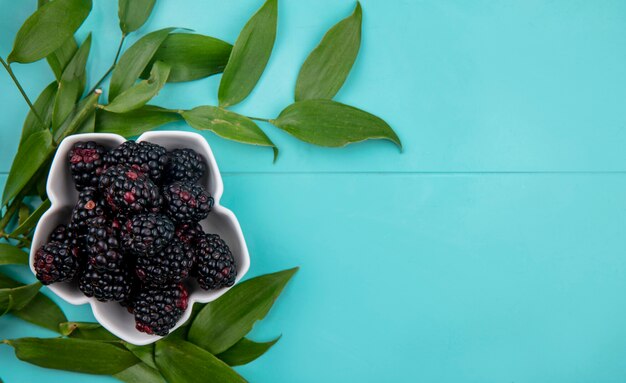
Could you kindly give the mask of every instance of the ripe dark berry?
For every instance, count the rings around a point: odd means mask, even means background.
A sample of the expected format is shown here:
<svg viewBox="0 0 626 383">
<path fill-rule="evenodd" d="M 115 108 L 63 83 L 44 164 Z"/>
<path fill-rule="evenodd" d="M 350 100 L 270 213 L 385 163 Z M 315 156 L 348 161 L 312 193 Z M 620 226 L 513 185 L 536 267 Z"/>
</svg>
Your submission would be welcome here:
<svg viewBox="0 0 626 383">
<path fill-rule="evenodd" d="M 97 186 L 100 175 L 104 169 L 105 164 L 104 159 L 106 155 L 107 151 L 104 147 L 92 141 L 86 142 L 77 142 L 70 150 L 68 154 L 68 158 L 70 165 L 71 173 L 74 179 L 76 187 L 79 190 L 91 186 Z"/>
<path fill-rule="evenodd" d="M 136 273 L 140 280 L 146 283 L 158 285 L 171 282 L 178 282 L 187 277 L 192 266 L 193 260 L 193 253 L 190 246 L 174 238 L 164 249 L 157 251 L 151 251 L 137 256 L 136 265 Z"/>
<path fill-rule="evenodd" d="M 206 290 L 211 290 L 223 287 L 228 287 L 234 284 L 237 272 L 234 258 L 229 248 L 223 240 L 216 234 L 204 234 L 197 239 L 195 247 L 195 260 L 194 273 L 200 286 Z"/>
<path fill-rule="evenodd" d="M 87 221 L 93 218 L 105 215 L 105 205 L 100 194 L 95 187 L 87 187 L 79 192 L 78 201 L 72 212 L 70 222 L 68 226 L 68 231 L 71 237 L 78 238 L 84 236 L 87 231 Z"/>
<path fill-rule="evenodd" d="M 168 161 L 167 150 L 159 145 L 148 142 L 144 142 L 126 141 L 117 148 L 111 151 L 107 157 L 107 161 L 109 165 L 126 165 L 149 176 L 154 183 L 159 183 L 161 179 Z"/>
<path fill-rule="evenodd" d="M 191 183 L 177 181 L 164 187 L 163 191 L 164 205 L 167 212 L 174 221 L 178 223 L 195 223 L 207 217 L 213 205 L 214 201 L 212 197 L 201 186 Z"/>
<path fill-rule="evenodd" d="M 88 263 L 98 269 L 117 270 L 123 267 L 124 257 L 121 250 L 119 242 L 119 229 L 118 225 L 115 221 L 102 217 L 97 217 L 88 221 L 88 231 L 85 238 L 88 252 Z"/>
<path fill-rule="evenodd" d="M 201 178 L 205 171 L 206 166 L 203 158 L 198 153 L 191 149 L 176 149 L 169 153 L 169 162 L 166 174 L 166 181 L 169 183 L 176 181 L 196 182 Z"/>
<path fill-rule="evenodd" d="M 174 225 L 170 219 L 164 215 L 152 213 L 143 213 L 130 218 L 123 227 L 122 238 L 122 242 L 125 249 L 137 255 L 143 254 L 148 251 L 158 251 L 162 249 L 171 241 L 174 236 Z"/>
<path fill-rule="evenodd" d="M 37 278 L 45 285 L 56 282 L 69 281 L 75 276 L 79 268 L 79 263 L 77 255 L 77 249 L 70 246 L 68 242 L 49 242 L 38 249 L 35 255 L 34 264 Z"/>
<path fill-rule="evenodd" d="M 195 243 L 197 237 L 203 234 L 203 230 L 201 226 L 197 223 L 184 223 L 177 226 L 175 231 L 176 237 L 184 243 L 193 244 Z"/>
<path fill-rule="evenodd" d="M 124 301 L 128 299 L 131 293 L 132 278 L 125 269 L 114 270 L 114 271 L 99 269 L 88 263 L 79 281 L 79 288 L 87 297 L 94 297 L 100 301 Z"/>
<path fill-rule="evenodd" d="M 137 330 L 150 334 L 154 334 L 164 336 L 174 327 L 188 306 L 188 292 L 182 283 L 176 284 L 168 284 L 164 286 L 145 286 L 135 297 L 132 304 Z"/>
<path fill-rule="evenodd" d="M 158 212 L 162 201 L 158 187 L 144 174 L 126 166 L 119 165 L 106 170 L 101 178 L 101 185 L 108 184 L 104 192 L 106 202 L 113 211 L 122 215 L 132 215 L 144 212 Z"/>
<path fill-rule="evenodd" d="M 48 241 L 51 242 L 64 242 L 69 239 L 69 233 L 66 225 L 60 225 L 57 226 L 49 236 Z"/>
</svg>

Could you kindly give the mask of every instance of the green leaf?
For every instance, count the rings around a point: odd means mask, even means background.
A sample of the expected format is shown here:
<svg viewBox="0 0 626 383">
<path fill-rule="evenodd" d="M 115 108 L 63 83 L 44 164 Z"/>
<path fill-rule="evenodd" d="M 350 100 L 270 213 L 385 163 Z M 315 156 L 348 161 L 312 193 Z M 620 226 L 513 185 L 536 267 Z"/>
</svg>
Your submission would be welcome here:
<svg viewBox="0 0 626 383">
<path fill-rule="evenodd" d="M 190 341 L 214 354 L 222 353 L 231 347 L 246 335 L 252 328 L 255 322 L 265 317 L 287 283 L 299 268 L 294 268 L 279 272 L 265 275 L 251 279 L 236 285 L 224 295 L 215 301 L 208 303 L 197 316 L 190 329 L 188 336 Z"/>
<path fill-rule="evenodd" d="M 170 65 L 161 61 L 157 61 L 153 66 L 149 78 L 138 83 L 129 88 L 117 96 L 110 104 L 105 106 L 104 109 L 110 112 L 119 113 L 123 113 L 138 109 L 143 106 L 151 99 L 158 94 L 160 90 L 165 84 L 170 72 Z"/>
<path fill-rule="evenodd" d="M 152 58 L 154 54 L 169 33 L 176 28 L 166 28 L 148 34 L 140 39 L 123 54 L 112 73 L 109 91 L 109 101 L 113 100 L 121 93 L 132 86 L 138 78 Z"/>
<path fill-rule="evenodd" d="M 72 338 L 91 340 L 108 341 L 119 341 L 119 339 L 99 324 L 87 322 L 64 322 L 58 324 L 58 331 L 63 335 Z"/>
<path fill-rule="evenodd" d="M 219 106 L 226 107 L 236 104 L 246 98 L 254 88 L 263 73 L 271 54 L 276 36 L 277 20 L 277 0 L 267 0 L 263 6 L 256 12 L 243 28 L 233 48 L 220 83 L 218 94 Z"/>
<path fill-rule="evenodd" d="M 91 11 L 92 5 L 92 0 L 55 0 L 44 5 L 36 11 L 27 19 L 18 32 L 15 39 L 12 51 L 8 57 L 8 62 L 30 63 L 41 59 L 51 54 L 63 45 L 77 30 Z"/>
<path fill-rule="evenodd" d="M 231 366 L 245 365 L 257 359 L 269 350 L 280 338 L 280 336 L 273 340 L 268 342 L 255 342 L 245 338 L 243 338 L 221 354 L 215 355 L 221 360 Z"/>
<path fill-rule="evenodd" d="M 75 135 L 76 134 L 89 133 L 94 133 L 95 131 L 96 116 L 96 112 L 94 111 L 86 118 L 76 131 Z"/>
<path fill-rule="evenodd" d="M 57 80 L 60 80 L 63 72 L 69 63 L 76 53 L 78 49 L 78 44 L 73 36 L 67 40 L 64 44 L 52 53 L 46 57 L 47 61 L 53 72 Z"/>
<path fill-rule="evenodd" d="M 28 265 L 28 254 L 27 254 L 13 245 L 2 243 L 0 243 L 0 265 Z"/>
<path fill-rule="evenodd" d="M 41 367 L 100 375 L 112 375 L 120 372 L 139 362 L 133 354 L 126 350 L 109 343 L 79 339 L 57 338 L 46 339 L 36 338 L 22 338 L 4 341 L 15 348 L 16 357 L 21 360 Z"/>
<path fill-rule="evenodd" d="M 18 211 L 18 225 L 20 225 L 27 219 L 30 214 L 30 209 L 28 205 L 22 202 Z"/>
<path fill-rule="evenodd" d="M 204 383 L 208 381 L 223 383 L 242 383 L 246 381 L 232 369 L 227 365 L 208 352 L 190 343 L 183 340 L 171 340 L 165 339 L 156 343 L 155 358 L 158 368 L 169 383 Z"/>
<path fill-rule="evenodd" d="M 141 27 L 148 19 L 154 7 L 156 0 L 119 0 L 118 7 L 118 14 L 120 22 L 120 28 L 124 35 L 125 35 L 134 31 Z"/>
<path fill-rule="evenodd" d="M 313 50 L 304 63 L 300 71 L 296 84 L 295 97 L 296 101 L 311 99 L 332 99 L 343 85 L 356 59 L 360 47 L 362 14 L 360 5 L 358 2 L 352 15 L 341 21 L 330 29 L 325 35 L 319 45 Z"/>
<path fill-rule="evenodd" d="M 112 375 L 116 378 L 124 382 L 129 383 L 167 383 L 161 374 L 155 369 L 148 366 L 144 363 L 139 363 L 119 373 Z"/>
<path fill-rule="evenodd" d="M 46 126 L 42 126 L 38 119 L 30 109 L 28 113 L 23 125 L 21 137 L 19 146 L 22 146 L 33 133 L 47 129 L 51 122 L 52 112 L 58 87 L 57 82 L 53 80 L 42 92 L 34 103 L 34 108 L 44 120 Z"/>
<path fill-rule="evenodd" d="M 52 153 L 54 149 L 52 145 L 52 136 L 49 130 L 42 130 L 31 135 L 19 149 L 13 161 L 11 169 L 7 179 L 3 194 L 2 205 L 4 205 L 18 194 L 22 189 L 31 179 L 35 174 L 39 168 L 48 158 Z"/>
<path fill-rule="evenodd" d="M 249 118 L 221 108 L 212 106 L 200 106 L 188 111 L 184 111 L 182 115 L 186 122 L 195 129 L 202 130 L 209 130 L 224 138 L 243 143 L 255 145 L 268 146 L 272 148 L 274 152 L 274 161 L 278 154 L 278 149 L 265 133 Z"/>
<path fill-rule="evenodd" d="M 84 124 L 92 115 L 95 111 L 96 107 L 98 104 L 98 99 L 102 92 L 98 88 L 96 91 L 83 99 L 75 106 L 71 113 L 60 128 L 57 129 L 54 133 L 54 141 L 58 143 L 62 141 L 67 136 L 75 133 L 84 128 Z"/>
<path fill-rule="evenodd" d="M 331 147 L 340 147 L 345 145 L 370 139 L 384 139 L 394 142 L 401 150 L 402 146 L 399 138 L 390 126 L 383 120 L 371 114 L 353 107 L 329 100 L 306 100 L 294 103 L 283 110 L 277 119 L 270 122 L 276 126 L 303 141 L 317 145 Z"/>
<path fill-rule="evenodd" d="M 182 118 L 179 114 L 159 107 L 148 105 L 130 112 L 121 114 L 108 112 L 101 109 L 97 110 L 96 117 L 96 132 L 101 133 L 112 133 L 119 134 L 125 137 L 133 137 L 154 129 L 165 124 L 181 120 Z"/>
<path fill-rule="evenodd" d="M 84 79 L 86 71 L 86 65 L 91 45 L 91 34 L 89 34 L 85 41 L 78 50 L 65 69 L 61 77 L 55 102 L 52 114 L 52 125 L 53 131 L 60 127 L 72 111 L 84 90 Z"/>
<path fill-rule="evenodd" d="M 138 358 L 148 366 L 156 369 L 157 368 L 156 364 L 154 360 L 154 352 L 155 348 L 154 344 L 139 346 L 128 343 L 125 343 L 125 347 L 131 352 Z"/>
<path fill-rule="evenodd" d="M 152 67 L 152 63 L 158 60 L 170 64 L 171 68 L 170 74 L 168 78 L 168 82 L 182 82 L 195 80 L 207 77 L 222 72 L 227 64 L 233 46 L 219 39 L 211 37 L 197 34 L 173 33 L 168 36 L 155 53 L 151 62 L 146 68 L 142 74 L 142 79 L 149 76 L 148 68 Z"/>
<path fill-rule="evenodd" d="M 42 203 L 29 217 L 12 232 L 12 234 L 17 235 L 21 235 L 26 233 L 33 229 L 41 216 L 49 209 L 50 205 L 50 201 L 47 199 L 42 202 Z"/>
<path fill-rule="evenodd" d="M 13 310 L 20 310 L 23 308 L 35 297 L 42 286 L 40 282 L 36 282 L 31 284 L 12 288 L 4 288 L 0 289 L 0 311 Z"/>
</svg>

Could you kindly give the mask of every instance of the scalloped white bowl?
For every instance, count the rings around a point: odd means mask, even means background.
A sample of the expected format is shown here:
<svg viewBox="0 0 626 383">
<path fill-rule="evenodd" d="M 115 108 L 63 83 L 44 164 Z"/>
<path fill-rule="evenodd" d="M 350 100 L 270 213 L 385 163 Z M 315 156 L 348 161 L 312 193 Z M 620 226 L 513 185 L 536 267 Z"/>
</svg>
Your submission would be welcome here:
<svg viewBox="0 0 626 383">
<path fill-rule="evenodd" d="M 189 132 L 167 131 L 145 132 L 136 141 L 147 141 L 158 144 L 169 150 L 180 148 L 190 148 L 201 154 L 205 161 L 208 170 L 199 183 L 208 190 L 215 200 L 213 209 L 207 218 L 199 223 L 206 232 L 219 234 L 229 246 L 235 258 L 237 269 L 236 283 L 248 272 L 250 260 L 244 237 L 237 219 L 230 210 L 220 205 L 220 201 L 223 191 L 223 184 L 217 164 L 209 145 L 201 135 Z M 77 141 L 94 141 L 108 148 L 113 148 L 127 140 L 116 134 L 92 133 L 69 136 L 63 140 L 59 147 L 52 163 L 47 185 L 47 192 L 52 206 L 41 218 L 36 228 L 30 254 L 30 268 L 35 273 L 33 264 L 36 250 L 47 241 L 49 235 L 58 224 L 68 224 L 72 209 L 76 202 L 78 195 L 71 176 L 67 156 L 70 149 Z M 74 305 L 90 304 L 96 319 L 102 326 L 121 339 L 136 345 L 146 345 L 154 342 L 163 337 L 145 334 L 136 330 L 133 315 L 116 302 L 100 302 L 93 298 L 85 297 L 75 282 L 49 284 L 50 290 L 67 302 Z M 189 305 L 172 331 L 184 324 L 191 315 L 193 304 L 213 301 L 225 293 L 230 288 L 224 288 L 212 291 L 206 291 L 200 288 L 195 280 L 189 279 L 184 282 L 189 290 Z"/>
</svg>

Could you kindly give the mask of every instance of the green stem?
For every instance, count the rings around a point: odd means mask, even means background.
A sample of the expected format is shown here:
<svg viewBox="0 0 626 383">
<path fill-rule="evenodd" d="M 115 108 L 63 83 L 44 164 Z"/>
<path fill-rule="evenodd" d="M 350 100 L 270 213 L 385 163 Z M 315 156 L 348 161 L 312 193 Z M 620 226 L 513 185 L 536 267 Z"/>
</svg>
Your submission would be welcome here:
<svg viewBox="0 0 626 383">
<path fill-rule="evenodd" d="M 101 84 L 106 78 L 114 69 L 120 56 L 123 45 L 126 38 L 126 34 L 123 34 L 114 59 L 113 63 L 105 73 L 96 83 L 88 93 L 89 94 L 93 93 Z"/>
<path fill-rule="evenodd" d="M 11 219 L 18 210 L 23 198 L 20 192 L 20 195 L 16 196 L 16 197 L 9 206 L 4 216 L 0 221 L 0 230 L 4 232 L 4 230 L 11 220 Z"/>
<path fill-rule="evenodd" d="M 26 102 L 33 113 L 42 126 L 44 127 L 46 126 L 43 120 L 39 114 L 34 107 L 21 85 L 19 81 L 12 70 L 9 64 L 0 56 L 0 62 L 4 67 L 15 84 Z"/>
</svg>

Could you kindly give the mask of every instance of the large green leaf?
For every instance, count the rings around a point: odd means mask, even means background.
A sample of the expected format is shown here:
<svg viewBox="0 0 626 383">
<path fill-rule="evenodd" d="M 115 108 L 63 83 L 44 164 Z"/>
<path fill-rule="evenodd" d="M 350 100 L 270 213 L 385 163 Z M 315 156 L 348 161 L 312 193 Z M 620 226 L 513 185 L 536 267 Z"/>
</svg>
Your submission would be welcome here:
<svg viewBox="0 0 626 383">
<path fill-rule="evenodd" d="M 269 138 L 251 119 L 233 112 L 218 107 L 210 106 L 200 106 L 188 111 L 184 111 L 182 115 L 189 125 L 198 130 L 209 130 L 224 138 L 243 143 L 271 147 L 274 152 L 274 160 L 278 154 L 278 149 Z"/>
<path fill-rule="evenodd" d="M 118 14 L 120 22 L 119 24 L 121 30 L 125 35 L 138 29 L 147 21 L 154 7 L 156 0 L 119 0 L 118 5 Z"/>
<path fill-rule="evenodd" d="M 170 65 L 161 61 L 157 61 L 153 66 L 149 78 L 138 83 L 129 88 L 120 94 L 109 104 L 103 108 L 107 111 L 117 113 L 125 113 L 139 108 L 145 105 L 151 99 L 157 95 L 160 90 L 165 84 L 170 72 Z"/>
<path fill-rule="evenodd" d="M 0 289 L 0 312 L 5 312 L 9 310 L 21 310 L 36 296 L 42 286 L 40 282 L 36 282 L 31 284 L 17 287 Z"/>
<path fill-rule="evenodd" d="M 77 133 L 79 130 L 84 129 L 84 125 L 87 120 L 91 118 L 95 111 L 101 91 L 97 89 L 95 92 L 84 98 L 76 105 L 61 127 L 56 130 L 53 138 L 56 143 L 60 143 L 66 136 Z"/>
<path fill-rule="evenodd" d="M 0 243 L 0 265 L 7 265 L 11 264 L 16 265 L 28 265 L 28 254 L 27 254 L 13 245 L 2 243 Z"/>
<path fill-rule="evenodd" d="M 142 37 L 123 54 L 112 73 L 109 91 L 109 101 L 113 100 L 124 91 L 133 85 L 150 61 L 158 48 L 168 35 L 174 28 L 166 28 L 148 34 Z"/>
<path fill-rule="evenodd" d="M 78 339 L 60 338 L 43 339 L 39 338 L 21 338 L 4 341 L 15 348 L 16 357 L 21 360 L 41 367 L 100 375 L 112 375 L 120 372 L 140 362 L 133 354 L 126 350 L 110 343 Z"/>
<path fill-rule="evenodd" d="M 96 124 L 96 132 L 101 133 L 113 133 L 128 137 L 136 136 L 165 124 L 181 120 L 182 118 L 179 114 L 159 107 L 146 105 L 136 110 L 126 113 L 121 114 L 108 112 L 100 109 L 97 111 Z"/>
<path fill-rule="evenodd" d="M 38 170 L 41 165 L 47 160 L 52 153 L 54 149 L 52 145 L 52 136 L 49 130 L 43 130 L 31 134 L 24 144 L 19 149 L 13 161 L 11 169 L 7 179 L 3 194 L 2 205 L 4 205 L 18 194 L 27 183 L 28 183 Z"/>
<path fill-rule="evenodd" d="M 30 109 L 28 113 L 23 126 L 20 141 L 20 146 L 24 144 L 27 139 L 34 133 L 46 129 L 51 122 L 53 108 L 58 87 L 57 82 L 53 81 L 40 94 L 34 104 L 34 108 L 43 119 L 46 126 L 42 126 L 38 119 Z"/>
<path fill-rule="evenodd" d="M 359 109 L 330 100 L 307 100 L 294 103 L 283 110 L 277 119 L 270 122 L 276 126 L 303 141 L 322 146 L 335 147 L 340 147 L 345 145 L 370 139 L 382 139 L 394 142 L 398 147 L 402 148 L 401 141 L 391 127 L 382 119 Z"/>
<path fill-rule="evenodd" d="M 46 59 L 54 74 L 56 79 L 60 80 L 63 71 L 69 62 L 75 54 L 78 48 L 75 38 L 72 36 L 65 41 L 60 47 L 46 57 Z M 49 2 L 49 0 L 38 0 L 38 9 Z"/>
<path fill-rule="evenodd" d="M 12 51 L 8 57 L 8 62 L 28 63 L 40 60 L 54 52 L 68 40 L 81 25 L 92 9 L 92 0 L 55 0 L 40 7 L 27 19 L 18 32 L 15 39 Z"/>
<path fill-rule="evenodd" d="M 139 346 L 128 343 L 125 343 L 125 347 L 144 363 L 150 367 L 157 368 L 156 364 L 154 360 L 154 355 L 155 345 L 153 344 Z"/>
<path fill-rule="evenodd" d="M 263 6 L 254 14 L 244 27 L 235 43 L 221 80 L 218 93 L 219 105 L 225 107 L 236 104 L 246 98 L 254 88 L 263 73 L 271 54 L 276 36 L 278 0 L 267 0 Z"/>
<path fill-rule="evenodd" d="M 155 53 L 152 62 L 161 61 L 168 63 L 171 67 L 171 71 L 167 82 L 179 82 L 190 81 L 199 79 L 223 72 L 229 58 L 233 46 L 221 40 L 211 37 L 197 34 L 181 33 L 173 33 L 168 36 Z M 148 77 L 151 64 L 149 64 L 142 75 L 143 78 Z"/>
<path fill-rule="evenodd" d="M 295 92 L 295 101 L 310 99 L 332 99 L 342 86 L 346 79 L 356 59 L 360 47 L 361 37 L 361 26 L 362 14 L 360 5 L 358 1 L 354 13 L 331 28 L 326 34 L 318 46 L 313 50 L 304 63 L 301 69 L 297 80 Z"/>
<path fill-rule="evenodd" d="M 235 286 L 223 296 L 217 300 L 207 304 L 198 315 L 194 321 L 189 331 L 188 337 L 190 341 L 214 354 L 222 353 L 231 347 L 246 335 L 252 328 L 255 322 L 265 317 L 287 283 L 299 268 L 294 268 L 279 272 L 265 275 L 248 280 Z"/>
<path fill-rule="evenodd" d="M 26 233 L 33 229 L 37 223 L 40 217 L 49 209 L 50 205 L 50 201 L 46 198 L 40 205 L 29 217 L 12 232 L 13 235 L 21 235 Z"/>
<path fill-rule="evenodd" d="M 62 125 L 62 124 L 72 111 L 76 103 L 80 98 L 84 90 L 84 78 L 86 71 L 86 65 L 91 45 L 91 33 L 88 36 L 64 70 L 59 83 L 58 90 L 52 114 L 52 128 L 55 130 Z"/>
<path fill-rule="evenodd" d="M 84 322 L 64 322 L 58 324 L 58 331 L 62 334 L 69 337 L 74 338 L 90 340 L 113 341 L 119 341 L 119 339 L 108 331 L 98 323 Z"/>
<path fill-rule="evenodd" d="M 144 363 L 138 363 L 112 376 L 124 382 L 129 383 L 167 383 L 161 374 L 155 369 L 149 366 Z"/>
<path fill-rule="evenodd" d="M 242 383 L 246 381 L 232 369 L 227 365 L 208 352 L 190 343 L 183 340 L 170 340 L 166 339 L 161 341 L 157 342 L 155 352 L 155 359 L 160 371 L 169 383 L 206 383 L 207 381 L 223 383 Z"/>
<path fill-rule="evenodd" d="M 245 338 L 243 338 L 221 354 L 215 355 L 221 360 L 231 366 L 245 365 L 257 359 L 269 350 L 280 338 L 280 337 L 268 342 L 255 342 Z"/>
</svg>

